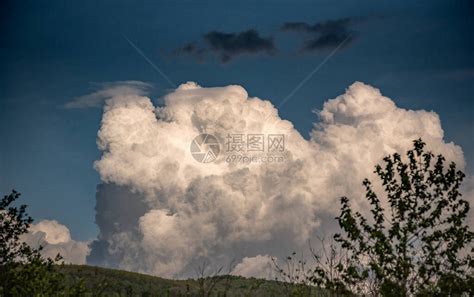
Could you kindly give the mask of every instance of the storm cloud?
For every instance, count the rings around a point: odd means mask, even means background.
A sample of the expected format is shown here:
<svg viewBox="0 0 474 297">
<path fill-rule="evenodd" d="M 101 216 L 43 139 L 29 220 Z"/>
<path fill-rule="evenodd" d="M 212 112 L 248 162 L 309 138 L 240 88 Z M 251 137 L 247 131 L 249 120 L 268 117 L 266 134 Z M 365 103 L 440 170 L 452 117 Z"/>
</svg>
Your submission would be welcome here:
<svg viewBox="0 0 474 297">
<path fill-rule="evenodd" d="M 235 85 L 207 88 L 189 82 L 179 86 L 175 91 L 164 97 L 164 106 L 156 107 L 149 98 L 140 94 L 117 94 L 106 101 L 97 143 L 103 155 L 94 165 L 103 183 L 97 191 L 96 219 L 101 233 L 92 246 L 89 263 L 175 278 L 192 276 L 196 267 L 205 260 L 219 267 L 237 261 L 233 274 L 265 277 L 269 256 L 282 259 L 292 251 L 305 248 L 309 239 L 316 234 L 329 234 L 336 228 L 334 218 L 339 212 L 339 197 L 350 194 L 354 207 L 363 211 L 367 208 L 361 183 L 365 177 L 376 180 L 372 167 L 386 155 L 394 152 L 405 153 L 412 145 L 412 140 L 422 137 L 433 152 L 442 154 L 462 168 L 465 164 L 462 149 L 453 143 L 445 142 L 440 120 L 436 113 L 422 110 L 408 110 L 397 107 L 391 99 L 383 96 L 379 90 L 363 83 L 357 82 L 348 87 L 345 93 L 326 102 L 320 112 L 309 140 L 303 138 L 290 122 L 280 118 L 277 109 L 268 101 L 249 96 L 243 87 Z M 284 163 L 229 163 L 220 155 L 214 162 L 205 164 L 197 162 L 190 153 L 190 145 L 194 137 L 206 132 L 224 140 L 229 133 L 256 134 L 281 134 L 285 136 Z"/>
</svg>

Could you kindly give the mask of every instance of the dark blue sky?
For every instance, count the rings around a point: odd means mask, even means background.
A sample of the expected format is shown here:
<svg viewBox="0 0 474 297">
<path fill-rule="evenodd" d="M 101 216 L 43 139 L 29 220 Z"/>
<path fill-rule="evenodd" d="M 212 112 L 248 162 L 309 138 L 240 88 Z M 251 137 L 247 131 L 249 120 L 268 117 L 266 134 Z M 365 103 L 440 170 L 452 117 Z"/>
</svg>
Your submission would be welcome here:
<svg viewBox="0 0 474 297">
<path fill-rule="evenodd" d="M 331 20 L 350 19 L 354 40 L 337 52 L 280 110 L 281 117 L 290 120 L 305 137 L 316 120 L 312 110 L 321 108 L 324 101 L 343 93 L 345 88 L 357 80 L 376 86 L 402 108 L 432 110 L 440 115 L 446 139 L 462 146 L 466 156 L 469 172 L 473 174 L 474 154 L 473 108 L 474 78 L 473 6 L 467 1 L 421 1 L 401 3 L 397 1 L 221 1 L 81 1 L 76 3 L 61 1 L 3 1 L 1 10 L 0 133 L 1 138 L 0 189 L 3 194 L 14 188 L 25 194 L 22 201 L 30 206 L 30 213 L 37 219 L 56 219 L 70 228 L 74 238 L 91 239 L 97 232 L 94 222 L 95 190 L 99 180 L 92 163 L 100 157 L 95 142 L 101 115 L 101 108 L 79 109 L 64 109 L 63 105 L 74 98 L 92 92 L 97 83 L 130 80 L 139 80 L 152 83 L 155 103 L 171 86 L 131 47 L 124 37 L 129 38 L 176 84 L 192 80 L 203 86 L 243 85 L 251 95 L 270 100 L 277 105 L 330 53 L 331 49 L 300 53 L 302 35 L 279 30 L 285 22 L 302 22 L 313 24 Z M 219 56 L 208 54 L 204 62 L 185 55 L 171 57 L 170 53 L 190 42 L 202 43 L 202 36 L 210 31 L 241 32 L 254 28 L 263 37 L 272 36 L 277 51 L 269 55 L 264 52 L 233 57 L 228 63 L 221 63 Z"/>
</svg>

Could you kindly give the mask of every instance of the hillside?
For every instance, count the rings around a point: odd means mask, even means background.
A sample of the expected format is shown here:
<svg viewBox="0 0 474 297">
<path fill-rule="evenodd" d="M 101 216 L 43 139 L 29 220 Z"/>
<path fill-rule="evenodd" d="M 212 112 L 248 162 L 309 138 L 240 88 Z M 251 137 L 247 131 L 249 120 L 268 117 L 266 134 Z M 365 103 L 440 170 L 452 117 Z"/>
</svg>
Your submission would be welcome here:
<svg viewBox="0 0 474 297">
<path fill-rule="evenodd" d="M 64 265 L 59 268 L 66 276 L 68 282 L 72 283 L 82 279 L 86 287 L 88 295 L 93 296 L 210 296 L 224 296 L 228 297 L 237 296 L 288 296 L 290 291 L 296 293 L 292 296 L 325 296 L 322 291 L 316 288 L 305 288 L 280 282 L 234 276 L 220 276 L 199 280 L 173 280 L 142 274 L 118 270 L 82 265 Z M 296 292 L 304 290 L 305 294 L 299 294 Z"/>
</svg>

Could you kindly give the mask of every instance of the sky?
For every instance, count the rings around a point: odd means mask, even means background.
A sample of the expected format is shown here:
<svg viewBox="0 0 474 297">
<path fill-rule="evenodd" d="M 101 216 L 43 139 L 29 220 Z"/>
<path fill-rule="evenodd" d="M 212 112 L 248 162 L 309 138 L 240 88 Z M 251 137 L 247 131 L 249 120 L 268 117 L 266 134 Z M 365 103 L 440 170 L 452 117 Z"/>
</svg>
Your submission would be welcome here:
<svg viewBox="0 0 474 297">
<path fill-rule="evenodd" d="M 70 229 L 72 237 L 81 240 L 91 240 L 99 233 L 95 223 L 96 187 L 102 181 L 92 164 L 102 157 L 96 143 L 98 130 L 101 125 L 102 103 L 94 101 L 88 106 L 69 104 L 103 87 L 121 81 L 141 81 L 150 85 L 150 97 L 156 105 L 164 104 L 162 97 L 184 82 L 193 81 L 204 87 L 242 85 L 250 95 L 271 101 L 278 109 L 280 118 L 290 120 L 300 134 L 308 138 L 317 117 L 313 111 L 323 109 L 324 102 L 341 94 L 355 81 L 361 81 L 379 89 L 400 108 L 433 111 L 440 116 L 447 143 L 452 141 L 463 148 L 469 174 L 474 173 L 474 105 L 474 53 L 472 5 L 469 1 L 378 1 L 220 1 L 81 1 L 76 3 L 60 1 L 3 1 L 1 10 L 0 73 L 0 192 L 7 194 L 12 188 L 20 191 L 31 215 L 37 220 L 50 219 L 58 220 Z"/>
</svg>

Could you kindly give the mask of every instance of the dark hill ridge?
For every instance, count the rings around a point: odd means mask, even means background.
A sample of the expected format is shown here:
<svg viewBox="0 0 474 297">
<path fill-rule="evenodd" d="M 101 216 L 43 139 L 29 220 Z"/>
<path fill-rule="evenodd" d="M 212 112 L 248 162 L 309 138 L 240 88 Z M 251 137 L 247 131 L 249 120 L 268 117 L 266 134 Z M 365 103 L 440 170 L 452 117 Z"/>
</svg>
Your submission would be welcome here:
<svg viewBox="0 0 474 297">
<path fill-rule="evenodd" d="M 228 297 L 239 296 L 289 296 L 290 291 L 297 294 L 290 294 L 293 296 L 327 296 L 319 289 L 286 284 L 281 282 L 236 276 L 223 275 L 199 280 L 173 280 L 137 273 L 105 268 L 83 265 L 63 265 L 59 267 L 60 271 L 64 273 L 68 282 L 72 283 L 80 279 L 84 281 L 88 296 L 183 296 L 198 296 L 217 297 L 224 296 Z M 305 291 L 305 294 L 298 294 L 298 291 Z M 309 290 L 313 291 L 309 295 Z"/>
</svg>

